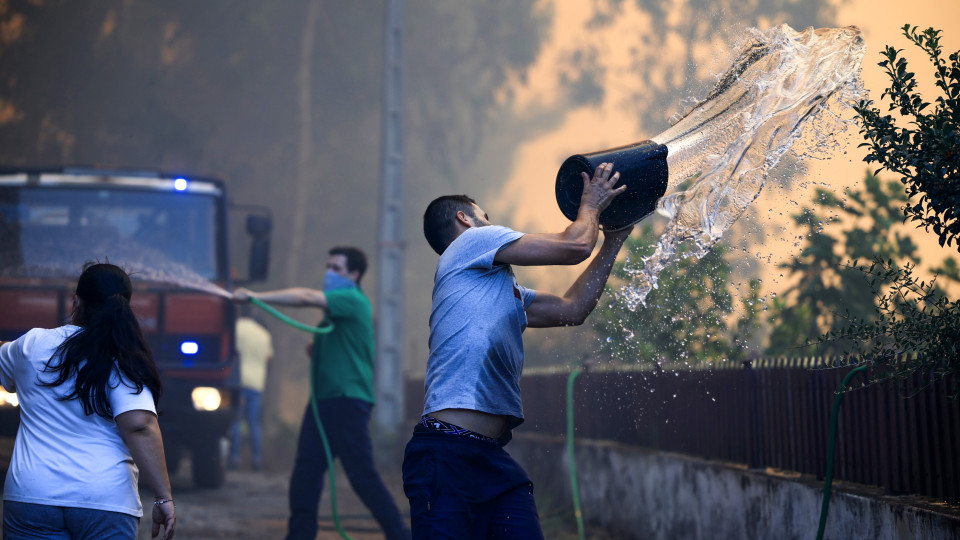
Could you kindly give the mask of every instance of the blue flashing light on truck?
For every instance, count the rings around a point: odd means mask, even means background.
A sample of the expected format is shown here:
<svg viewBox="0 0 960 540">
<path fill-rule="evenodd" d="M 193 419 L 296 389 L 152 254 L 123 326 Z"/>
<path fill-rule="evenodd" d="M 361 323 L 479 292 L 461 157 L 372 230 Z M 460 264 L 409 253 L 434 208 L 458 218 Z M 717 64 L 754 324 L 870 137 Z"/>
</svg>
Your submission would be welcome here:
<svg viewBox="0 0 960 540">
<path fill-rule="evenodd" d="M 225 479 L 221 440 L 235 418 L 238 404 L 239 365 L 234 348 L 235 307 L 230 299 L 215 293 L 233 288 L 229 259 L 228 206 L 224 183 L 216 179 L 136 171 L 109 171 L 85 169 L 0 169 L 0 340 L 13 340 L 33 327 L 58 327 L 69 320 L 75 282 L 85 261 L 106 259 L 131 271 L 134 284 L 133 307 L 161 372 L 164 390 L 159 409 L 169 469 L 175 471 L 185 453 L 190 454 L 194 484 L 203 488 L 219 488 Z M 265 207 L 245 206 L 247 232 L 251 237 L 248 282 L 266 279 L 272 218 Z M 14 437 L 20 422 L 16 396 L 0 388 L 0 437 Z"/>
</svg>

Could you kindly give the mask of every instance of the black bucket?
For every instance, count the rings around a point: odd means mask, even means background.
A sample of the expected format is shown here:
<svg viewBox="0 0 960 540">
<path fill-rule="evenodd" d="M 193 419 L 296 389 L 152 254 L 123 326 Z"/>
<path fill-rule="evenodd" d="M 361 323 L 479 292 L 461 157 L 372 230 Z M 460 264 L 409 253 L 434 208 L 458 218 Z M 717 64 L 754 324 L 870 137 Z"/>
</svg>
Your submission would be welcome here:
<svg viewBox="0 0 960 540">
<path fill-rule="evenodd" d="M 620 172 L 620 177 L 617 186 L 627 185 L 626 191 L 615 198 L 598 218 L 602 229 L 612 231 L 622 229 L 638 222 L 655 210 L 657 201 L 666 191 L 668 180 L 667 147 L 647 139 L 633 144 L 590 153 L 571 156 L 560 167 L 556 182 L 556 198 L 561 211 L 571 221 L 576 220 L 583 190 L 582 171 L 592 176 L 598 166 L 605 162 L 614 164 L 614 172 Z"/>
</svg>

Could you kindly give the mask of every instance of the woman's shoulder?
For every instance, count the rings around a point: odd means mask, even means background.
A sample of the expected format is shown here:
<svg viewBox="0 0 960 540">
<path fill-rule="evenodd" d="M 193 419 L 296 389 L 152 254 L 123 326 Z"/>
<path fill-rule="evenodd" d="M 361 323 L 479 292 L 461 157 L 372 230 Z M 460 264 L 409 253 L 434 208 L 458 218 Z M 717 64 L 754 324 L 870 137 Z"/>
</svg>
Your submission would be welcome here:
<svg viewBox="0 0 960 540">
<path fill-rule="evenodd" d="M 32 333 L 36 339 L 53 339 L 62 341 L 65 338 L 69 337 L 80 329 L 80 327 L 70 324 L 50 329 L 42 328 L 35 328 L 28 332 L 28 335 Z"/>
<path fill-rule="evenodd" d="M 42 328 L 35 328 L 29 331 L 20 338 L 24 345 L 35 346 L 39 346 L 50 345 L 57 346 L 74 333 L 79 330 L 79 327 L 72 325 L 65 325 L 60 327 L 50 329 Z"/>
</svg>

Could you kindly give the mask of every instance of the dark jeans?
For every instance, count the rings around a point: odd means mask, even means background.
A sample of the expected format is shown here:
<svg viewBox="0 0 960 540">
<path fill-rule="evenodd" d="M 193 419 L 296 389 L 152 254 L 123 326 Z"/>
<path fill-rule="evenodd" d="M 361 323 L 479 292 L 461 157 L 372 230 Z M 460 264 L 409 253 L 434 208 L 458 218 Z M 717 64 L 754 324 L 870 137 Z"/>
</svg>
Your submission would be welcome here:
<svg viewBox="0 0 960 540">
<path fill-rule="evenodd" d="M 372 405 L 366 401 L 348 398 L 318 400 L 319 413 L 333 456 L 339 459 L 353 489 L 380 525 L 388 540 L 410 539 L 410 533 L 396 505 L 374 466 L 372 448 L 368 427 Z M 328 465 L 311 407 L 308 403 L 300 431 L 296 461 L 292 475 L 289 494 L 290 512 L 287 540 L 314 540 L 318 530 L 318 508 L 321 498 L 324 480 Z"/>
<path fill-rule="evenodd" d="M 64 507 L 9 501 L 4 501 L 3 514 L 3 538 L 10 540 L 45 539 L 64 540 L 135 540 L 140 519 L 132 515 L 116 512 L 84 508 Z"/>
<path fill-rule="evenodd" d="M 524 471 L 499 443 L 483 441 L 464 436 L 441 433 L 418 426 L 406 447 L 403 469 L 404 490 L 410 502 L 413 533 L 415 539 L 543 539 L 533 495 L 533 485 Z"/>
<path fill-rule="evenodd" d="M 251 451 L 252 467 L 257 470 L 262 469 L 261 403 L 261 392 L 247 388 L 241 388 L 241 405 L 238 412 L 238 418 L 233 425 L 229 461 L 231 467 L 239 466 L 242 441 L 242 434 L 241 423 L 245 420 L 248 426 Z"/>
</svg>

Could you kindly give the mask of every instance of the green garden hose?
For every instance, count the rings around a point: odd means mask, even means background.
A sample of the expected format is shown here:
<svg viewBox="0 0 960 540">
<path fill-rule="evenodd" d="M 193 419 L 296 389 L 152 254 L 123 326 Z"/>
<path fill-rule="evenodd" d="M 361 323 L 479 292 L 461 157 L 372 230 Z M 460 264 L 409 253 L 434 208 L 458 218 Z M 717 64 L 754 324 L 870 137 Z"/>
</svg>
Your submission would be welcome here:
<svg viewBox="0 0 960 540">
<path fill-rule="evenodd" d="M 579 489 L 576 465 L 574 453 L 574 401 L 573 397 L 574 381 L 582 372 L 582 368 L 578 367 L 573 369 L 568 378 L 566 402 L 567 410 L 567 445 L 572 494 L 576 521 L 578 530 L 579 539 L 584 540 L 585 536 L 582 514 L 579 496 Z"/>
<path fill-rule="evenodd" d="M 858 373 L 866 369 L 867 366 L 860 366 L 851 370 L 843 379 L 835 397 L 831 415 L 828 449 L 827 464 L 824 490 L 817 536 L 817 540 L 822 540 L 824 533 L 829 508 L 831 488 L 834 464 L 836 435 L 837 431 L 838 419 L 840 406 L 842 402 L 844 390 L 852 378 Z"/>
<path fill-rule="evenodd" d="M 352 540 L 340 524 L 337 508 L 335 471 L 334 470 L 332 453 L 320 418 L 314 389 L 315 373 L 315 363 L 311 361 L 310 366 L 310 403 L 314 418 L 320 435 L 328 465 L 328 470 L 330 482 L 331 502 L 332 515 L 335 526 L 341 537 L 347 540 Z M 325 334 L 331 332 L 334 327 L 332 323 L 327 324 L 320 327 L 310 326 L 299 322 L 285 315 L 259 299 L 251 297 L 250 302 L 287 324 L 298 329 L 316 334 Z"/>
<path fill-rule="evenodd" d="M 316 334 L 325 334 L 333 331 L 333 324 L 330 323 L 321 327 L 307 325 L 293 319 L 280 312 L 260 299 L 254 297 L 250 297 L 249 301 L 253 304 L 257 306 L 276 318 L 289 325 L 300 330 Z"/>
</svg>

